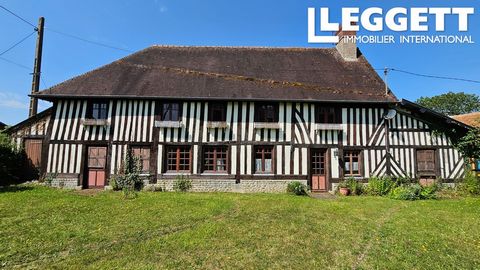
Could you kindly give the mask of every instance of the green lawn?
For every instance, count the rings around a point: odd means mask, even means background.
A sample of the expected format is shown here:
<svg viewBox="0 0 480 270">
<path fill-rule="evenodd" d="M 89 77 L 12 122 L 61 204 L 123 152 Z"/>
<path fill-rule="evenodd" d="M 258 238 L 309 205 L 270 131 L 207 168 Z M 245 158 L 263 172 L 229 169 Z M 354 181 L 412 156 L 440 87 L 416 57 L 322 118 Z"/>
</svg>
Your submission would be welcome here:
<svg viewBox="0 0 480 270">
<path fill-rule="evenodd" d="M 140 193 L 136 200 L 124 200 L 120 193 L 102 192 L 94 195 L 37 187 L 28 187 L 22 190 L 0 190 L 0 268 L 55 268 L 59 269 L 106 268 L 154 269 L 159 268 L 225 268 L 250 269 L 254 268 L 339 269 L 471 269 L 480 268 L 480 198 L 448 200 L 406 202 L 374 197 L 351 197 L 323 200 L 280 194 L 260 194 Z"/>
</svg>

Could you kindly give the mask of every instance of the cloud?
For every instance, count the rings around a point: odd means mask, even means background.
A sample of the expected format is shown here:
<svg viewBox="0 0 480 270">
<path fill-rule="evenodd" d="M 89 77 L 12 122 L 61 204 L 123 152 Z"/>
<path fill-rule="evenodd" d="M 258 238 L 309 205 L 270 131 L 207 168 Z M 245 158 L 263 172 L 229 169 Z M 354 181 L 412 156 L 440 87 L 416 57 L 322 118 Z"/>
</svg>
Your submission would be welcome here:
<svg viewBox="0 0 480 270">
<path fill-rule="evenodd" d="M 15 94 L 4 93 L 0 92 L 0 107 L 8 108 L 13 109 L 28 109 L 29 105 L 29 103 L 25 101 L 25 99 Z"/>
</svg>

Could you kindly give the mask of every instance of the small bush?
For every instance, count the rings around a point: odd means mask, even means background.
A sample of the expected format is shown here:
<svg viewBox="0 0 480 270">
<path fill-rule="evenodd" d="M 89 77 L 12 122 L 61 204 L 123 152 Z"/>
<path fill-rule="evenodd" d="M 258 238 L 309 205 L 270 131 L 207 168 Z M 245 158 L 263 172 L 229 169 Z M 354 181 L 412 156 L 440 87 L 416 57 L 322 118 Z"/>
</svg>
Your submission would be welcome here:
<svg viewBox="0 0 480 270">
<path fill-rule="evenodd" d="M 473 172 L 469 171 L 470 172 L 467 172 L 464 179 L 459 183 L 458 184 L 458 191 L 466 195 L 480 195 L 480 178 L 476 176 Z"/>
<path fill-rule="evenodd" d="M 121 190 L 123 193 L 125 198 L 134 198 L 137 196 L 136 192 L 142 189 L 143 185 L 143 181 L 140 176 L 141 169 L 141 165 L 140 161 L 138 157 L 134 157 L 129 150 L 125 155 L 125 159 L 122 163 L 118 174 L 114 175 L 109 179 L 109 183 L 114 191 Z"/>
<path fill-rule="evenodd" d="M 340 188 L 347 188 L 350 190 L 350 194 L 353 195 L 360 195 L 364 192 L 364 188 L 362 183 L 358 180 L 352 177 L 345 179 L 338 184 L 337 189 L 337 193 Z"/>
<path fill-rule="evenodd" d="M 186 176 L 182 175 L 178 175 L 175 180 L 173 184 L 173 190 L 179 192 L 186 192 L 192 188 L 192 183 L 190 179 Z"/>
<path fill-rule="evenodd" d="M 306 195 L 307 195 L 307 187 L 303 184 L 301 182 L 295 181 L 293 182 L 288 183 L 287 188 L 287 193 L 289 193 L 301 196 Z"/>
<path fill-rule="evenodd" d="M 420 198 L 421 185 L 416 185 L 408 186 L 404 185 L 406 186 L 399 186 L 394 188 L 390 193 L 389 197 L 393 199 L 402 200 L 416 200 Z"/>
<path fill-rule="evenodd" d="M 368 184 L 365 190 L 365 193 L 372 196 L 384 196 L 388 195 L 391 190 L 395 187 L 395 181 L 390 177 L 373 177 L 368 180 Z"/>
</svg>

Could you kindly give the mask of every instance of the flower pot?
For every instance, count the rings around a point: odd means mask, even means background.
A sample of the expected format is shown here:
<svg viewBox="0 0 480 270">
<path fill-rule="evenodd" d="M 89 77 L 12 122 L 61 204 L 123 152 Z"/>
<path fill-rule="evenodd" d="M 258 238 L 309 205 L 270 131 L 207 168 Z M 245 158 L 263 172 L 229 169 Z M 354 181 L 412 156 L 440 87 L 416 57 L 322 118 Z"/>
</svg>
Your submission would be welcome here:
<svg viewBox="0 0 480 270">
<path fill-rule="evenodd" d="M 348 196 L 350 194 L 350 190 L 347 188 L 340 188 L 339 190 L 340 194 L 344 196 Z"/>
</svg>

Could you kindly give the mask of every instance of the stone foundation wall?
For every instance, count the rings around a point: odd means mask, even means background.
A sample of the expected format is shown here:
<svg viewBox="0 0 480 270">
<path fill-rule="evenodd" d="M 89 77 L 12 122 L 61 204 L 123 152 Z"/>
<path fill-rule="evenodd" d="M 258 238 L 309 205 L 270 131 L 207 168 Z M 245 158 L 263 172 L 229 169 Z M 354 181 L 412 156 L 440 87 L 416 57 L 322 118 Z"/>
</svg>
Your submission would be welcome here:
<svg viewBox="0 0 480 270">
<path fill-rule="evenodd" d="M 273 180 L 269 179 L 261 180 L 240 180 L 240 183 L 236 183 L 236 179 L 191 179 L 192 183 L 192 189 L 189 191 L 198 192 L 227 192 L 250 193 L 262 192 L 271 193 L 281 193 L 285 192 L 289 182 L 297 181 L 307 185 L 307 180 Z M 157 184 L 151 185 L 147 185 L 145 189 L 151 189 L 151 186 L 164 189 L 172 192 L 175 179 L 158 179 Z"/>
<path fill-rule="evenodd" d="M 51 183 L 51 186 L 54 187 L 68 189 L 82 189 L 82 187 L 78 185 L 78 178 L 73 178 L 57 177 L 59 178 L 54 178 Z"/>
</svg>

